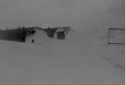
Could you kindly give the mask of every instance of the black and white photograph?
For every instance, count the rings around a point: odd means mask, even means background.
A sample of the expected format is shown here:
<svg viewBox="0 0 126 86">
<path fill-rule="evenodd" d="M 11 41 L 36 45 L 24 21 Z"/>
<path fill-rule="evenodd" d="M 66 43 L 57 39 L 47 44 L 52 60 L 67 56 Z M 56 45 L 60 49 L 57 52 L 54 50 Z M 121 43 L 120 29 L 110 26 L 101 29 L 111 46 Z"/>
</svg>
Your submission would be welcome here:
<svg viewBox="0 0 126 86">
<path fill-rule="evenodd" d="M 0 0 L 0 85 L 125 85 L 125 0 Z"/>
</svg>

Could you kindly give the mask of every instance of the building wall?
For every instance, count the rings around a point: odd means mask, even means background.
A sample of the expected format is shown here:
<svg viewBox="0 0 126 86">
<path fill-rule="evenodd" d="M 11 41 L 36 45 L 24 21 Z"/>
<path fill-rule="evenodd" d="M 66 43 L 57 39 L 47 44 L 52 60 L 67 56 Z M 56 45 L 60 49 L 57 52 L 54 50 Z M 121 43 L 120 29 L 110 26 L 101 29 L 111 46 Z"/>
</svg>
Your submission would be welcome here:
<svg viewBox="0 0 126 86">
<path fill-rule="evenodd" d="M 73 30 L 69 27 L 62 27 L 64 28 L 60 28 L 57 30 L 56 31 L 54 35 L 54 38 L 57 39 L 67 39 L 71 37 L 75 34 L 74 30 Z M 63 34 L 64 32 L 64 36 Z M 62 36 L 62 37 L 61 38 L 61 36 Z"/>
<path fill-rule="evenodd" d="M 27 31 L 26 29 L 13 29 L 11 30 L 0 30 L 0 39 L 3 40 L 14 41 L 25 42 L 25 39 Z"/>
<path fill-rule="evenodd" d="M 4 30 L 0 30 L 0 39 L 2 40 L 15 41 L 21 42 L 25 42 L 26 37 L 30 35 L 30 34 L 34 34 L 35 33 L 34 30 L 35 32 L 34 28 L 19 28 L 17 29 L 10 29 Z"/>
</svg>

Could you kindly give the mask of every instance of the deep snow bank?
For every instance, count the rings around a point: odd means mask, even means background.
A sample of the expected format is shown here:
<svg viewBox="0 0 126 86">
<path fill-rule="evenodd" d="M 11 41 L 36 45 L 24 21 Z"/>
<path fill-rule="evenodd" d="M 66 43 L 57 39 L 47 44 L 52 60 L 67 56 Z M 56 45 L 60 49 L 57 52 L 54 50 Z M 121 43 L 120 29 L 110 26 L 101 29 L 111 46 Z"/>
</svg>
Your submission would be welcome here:
<svg viewBox="0 0 126 86">
<path fill-rule="evenodd" d="M 94 36 L 89 35 L 87 36 L 83 36 L 83 39 L 79 40 L 77 39 L 73 41 L 57 41 L 57 39 L 54 43 L 48 42 L 50 43 L 44 43 L 40 45 L 36 44 L 24 43 L 11 42 L 5 41 L 0 41 L 0 70 L 1 68 L 0 75 L 0 83 L 3 84 L 7 84 L 30 85 L 81 85 L 118 85 L 125 84 L 125 70 L 124 72 L 125 64 L 125 47 L 120 45 L 103 45 L 103 40 L 95 38 Z"/>
</svg>

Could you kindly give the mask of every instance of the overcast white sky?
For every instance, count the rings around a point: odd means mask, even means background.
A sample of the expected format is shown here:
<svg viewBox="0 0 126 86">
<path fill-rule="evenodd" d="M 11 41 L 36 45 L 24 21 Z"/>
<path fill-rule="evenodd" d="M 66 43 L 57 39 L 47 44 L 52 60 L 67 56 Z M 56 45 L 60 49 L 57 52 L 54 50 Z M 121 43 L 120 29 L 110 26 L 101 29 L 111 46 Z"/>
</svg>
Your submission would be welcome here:
<svg viewBox="0 0 126 86">
<path fill-rule="evenodd" d="M 0 0 L 0 27 L 3 28 L 3 27 L 8 28 L 15 28 L 19 26 L 41 26 L 41 27 L 45 25 L 60 26 L 69 26 L 76 30 L 76 31 L 83 32 L 93 31 L 95 27 L 97 27 L 99 32 L 101 32 L 108 31 L 106 30 L 110 27 L 121 27 L 119 28 L 125 27 L 125 0 Z"/>
</svg>

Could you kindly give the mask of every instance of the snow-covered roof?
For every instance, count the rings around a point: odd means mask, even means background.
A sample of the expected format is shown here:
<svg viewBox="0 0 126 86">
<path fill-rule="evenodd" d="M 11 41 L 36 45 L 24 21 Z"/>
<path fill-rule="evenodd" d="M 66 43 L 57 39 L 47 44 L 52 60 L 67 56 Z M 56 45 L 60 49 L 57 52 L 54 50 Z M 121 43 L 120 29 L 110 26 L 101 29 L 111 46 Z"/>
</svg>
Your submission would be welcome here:
<svg viewBox="0 0 126 86">
<path fill-rule="evenodd" d="M 68 30 L 73 30 L 74 31 L 72 28 L 68 27 L 61 27 L 55 32 L 64 32 Z"/>
</svg>

